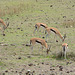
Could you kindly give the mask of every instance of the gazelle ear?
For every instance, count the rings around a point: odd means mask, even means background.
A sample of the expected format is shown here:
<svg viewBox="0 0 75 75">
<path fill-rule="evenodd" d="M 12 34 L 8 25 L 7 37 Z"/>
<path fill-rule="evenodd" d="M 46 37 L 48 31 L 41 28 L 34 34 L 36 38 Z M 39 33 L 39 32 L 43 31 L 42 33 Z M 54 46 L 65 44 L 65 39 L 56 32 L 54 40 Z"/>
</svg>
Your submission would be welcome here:
<svg viewBox="0 0 75 75">
<path fill-rule="evenodd" d="M 9 25 L 9 21 L 7 24 L 7 28 Z"/>
<path fill-rule="evenodd" d="M 65 33 L 62 40 L 63 42 L 67 36 L 66 35 Z"/>
<path fill-rule="evenodd" d="M 9 25 L 9 22 L 5 24 L 8 25 L 4 28 L 6 29 Z"/>
<path fill-rule="evenodd" d="M 67 37 L 65 33 L 63 37 L 64 37 L 64 39 Z"/>
<path fill-rule="evenodd" d="M 51 46 L 52 45 L 49 46 L 48 44 L 48 48 L 50 52 Z"/>
</svg>

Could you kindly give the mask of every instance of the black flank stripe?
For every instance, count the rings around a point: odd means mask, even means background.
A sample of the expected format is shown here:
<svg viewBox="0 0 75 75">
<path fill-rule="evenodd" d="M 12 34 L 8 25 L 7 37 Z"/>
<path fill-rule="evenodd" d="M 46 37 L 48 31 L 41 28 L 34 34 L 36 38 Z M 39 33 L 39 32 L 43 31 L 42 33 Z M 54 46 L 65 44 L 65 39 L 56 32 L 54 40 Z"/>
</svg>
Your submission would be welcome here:
<svg viewBox="0 0 75 75">
<path fill-rule="evenodd" d="M 52 32 L 56 33 L 56 31 L 52 29 L 49 30 L 54 31 Z"/>
<path fill-rule="evenodd" d="M 63 46 L 63 51 L 65 51 L 65 46 Z"/>
<path fill-rule="evenodd" d="M 36 42 L 42 44 L 40 41 L 36 40 Z"/>
<path fill-rule="evenodd" d="M 45 28 L 45 26 L 41 24 L 41 26 Z"/>
</svg>

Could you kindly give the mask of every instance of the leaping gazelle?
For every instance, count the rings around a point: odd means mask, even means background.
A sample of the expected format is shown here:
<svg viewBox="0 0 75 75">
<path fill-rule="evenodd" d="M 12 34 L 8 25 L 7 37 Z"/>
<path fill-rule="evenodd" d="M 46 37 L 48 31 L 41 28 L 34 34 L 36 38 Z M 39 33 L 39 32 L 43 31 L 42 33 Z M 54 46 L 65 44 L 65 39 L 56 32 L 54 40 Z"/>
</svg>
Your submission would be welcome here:
<svg viewBox="0 0 75 75">
<path fill-rule="evenodd" d="M 34 32 L 32 33 L 35 33 L 36 29 L 38 31 L 40 27 L 46 28 L 49 27 L 45 24 L 43 23 L 36 23 Z"/>
<path fill-rule="evenodd" d="M 5 24 L 3 20 L 0 18 L 0 22 L 3 26 L 3 28 L 1 28 L 1 29 L 4 35 L 4 30 L 9 26 L 9 22 L 8 24 Z"/>
<path fill-rule="evenodd" d="M 42 46 L 42 51 L 44 46 L 47 50 L 46 53 L 47 51 L 47 55 L 50 50 L 50 46 L 49 48 L 48 46 L 44 39 L 38 38 L 31 38 L 30 41 L 31 48 L 33 51 L 33 46 L 37 43 L 41 44 Z"/>
<path fill-rule="evenodd" d="M 66 37 L 66 35 L 62 36 L 60 32 L 57 28 L 52 27 L 48 27 L 48 29 L 47 27 L 45 33 L 47 33 L 46 38 L 46 42 L 47 40 L 47 38 L 51 32 L 54 32 L 55 34 L 54 40 L 57 35 L 61 38 L 61 39 L 63 42 Z"/>
<path fill-rule="evenodd" d="M 62 56 L 64 56 L 66 60 L 66 51 L 68 50 L 68 44 L 67 43 L 63 43 L 62 46 Z"/>
</svg>

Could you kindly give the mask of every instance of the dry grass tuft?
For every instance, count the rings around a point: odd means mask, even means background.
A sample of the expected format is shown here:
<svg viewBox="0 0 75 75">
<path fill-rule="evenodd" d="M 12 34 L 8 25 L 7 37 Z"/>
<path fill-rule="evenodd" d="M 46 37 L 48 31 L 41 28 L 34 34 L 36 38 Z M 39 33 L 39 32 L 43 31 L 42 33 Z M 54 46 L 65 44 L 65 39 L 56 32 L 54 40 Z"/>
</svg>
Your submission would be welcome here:
<svg viewBox="0 0 75 75">
<path fill-rule="evenodd" d="M 58 52 L 53 54 L 53 58 L 59 59 L 63 59 L 65 57 L 62 57 L 62 51 L 60 51 Z M 71 59 L 71 60 L 75 61 L 75 53 L 73 52 L 67 52 L 67 56 L 66 54 L 67 58 L 67 59 Z"/>
<path fill-rule="evenodd" d="M 62 51 L 58 51 L 60 52 L 56 53 L 56 58 L 59 59 L 63 58 L 62 55 Z"/>
<path fill-rule="evenodd" d="M 25 3 L 20 1 L 16 2 L 18 1 L 13 1 L 15 2 L 10 3 L 12 2 L 3 3 L 4 6 L 1 6 L 0 9 L 0 17 L 2 17 L 8 15 L 13 16 L 11 15 L 22 13 L 20 12 L 26 11 L 24 12 L 29 11 L 29 9 L 31 5 L 29 3 Z M 5 4 L 6 4 L 6 5 L 5 6 Z"/>
<path fill-rule="evenodd" d="M 68 55 L 69 58 L 75 57 L 75 53 L 73 52 L 69 52 Z"/>
</svg>

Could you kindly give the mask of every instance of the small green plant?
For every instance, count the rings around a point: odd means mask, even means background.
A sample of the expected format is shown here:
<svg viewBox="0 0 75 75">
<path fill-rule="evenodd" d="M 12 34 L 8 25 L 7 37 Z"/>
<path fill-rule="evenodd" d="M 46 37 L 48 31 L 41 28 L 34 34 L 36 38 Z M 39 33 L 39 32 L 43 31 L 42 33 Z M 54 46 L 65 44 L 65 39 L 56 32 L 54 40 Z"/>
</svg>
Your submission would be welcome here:
<svg viewBox="0 0 75 75">
<path fill-rule="evenodd" d="M 56 65 L 52 65 L 52 67 L 56 67 Z"/>
<path fill-rule="evenodd" d="M 2 64 L 4 63 L 0 61 L 0 66 L 4 65 Z"/>
</svg>

